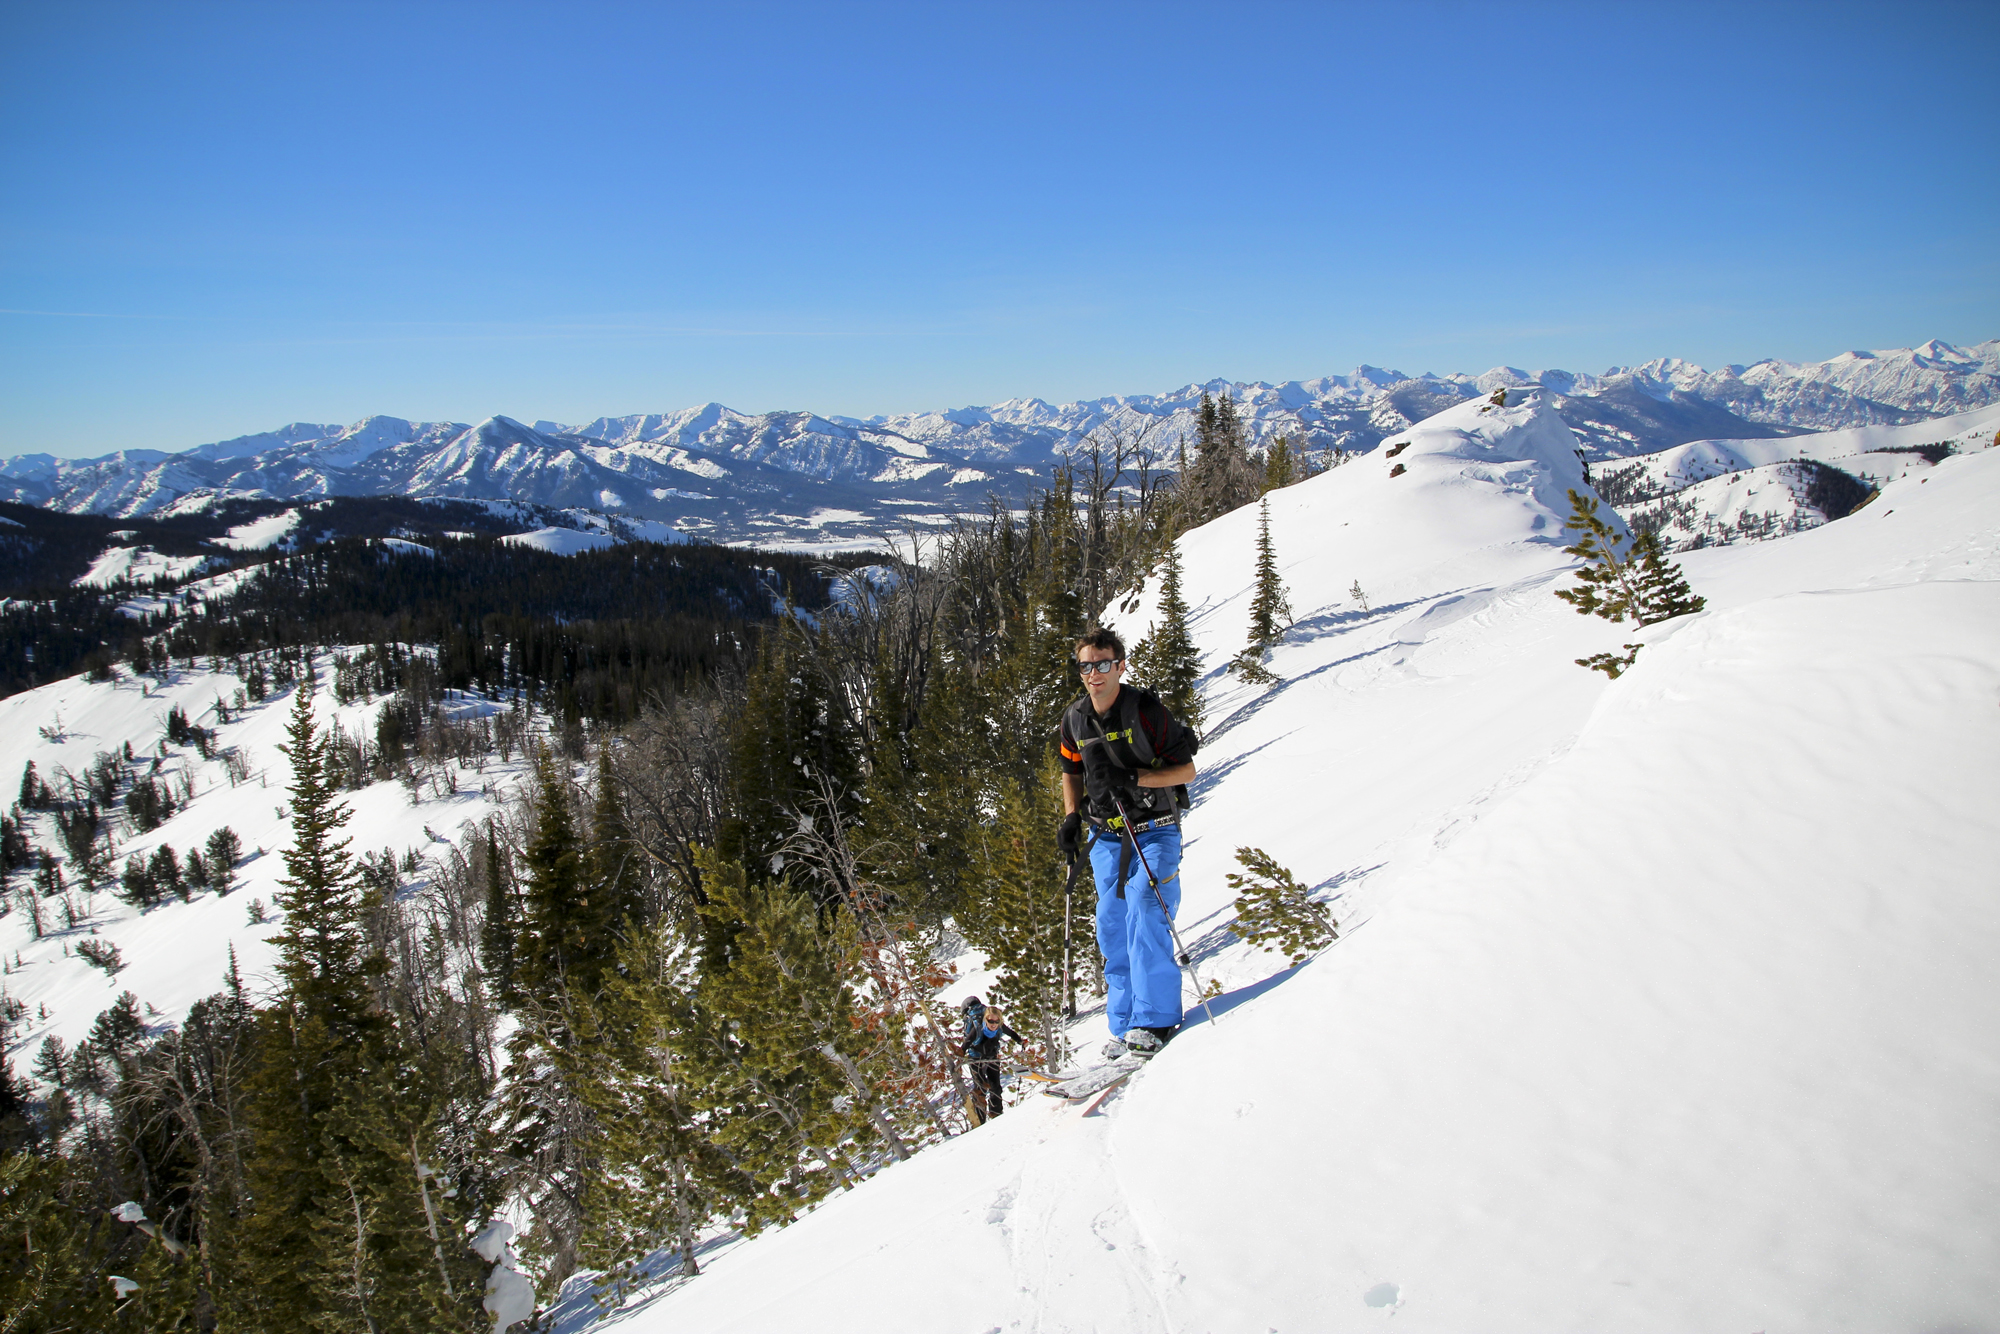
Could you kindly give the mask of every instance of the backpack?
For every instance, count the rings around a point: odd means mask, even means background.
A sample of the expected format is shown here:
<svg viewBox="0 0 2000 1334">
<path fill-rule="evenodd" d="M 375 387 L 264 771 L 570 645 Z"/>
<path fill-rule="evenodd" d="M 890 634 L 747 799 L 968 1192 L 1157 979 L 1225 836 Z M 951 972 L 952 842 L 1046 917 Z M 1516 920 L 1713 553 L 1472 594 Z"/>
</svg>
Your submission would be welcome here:
<svg viewBox="0 0 2000 1334">
<path fill-rule="evenodd" d="M 1161 768 L 1161 763 L 1140 720 L 1141 708 L 1149 704 L 1164 708 L 1156 695 L 1139 687 L 1125 685 L 1115 707 L 1114 727 L 1107 728 L 1091 705 L 1087 693 L 1079 696 L 1067 709 L 1068 731 L 1080 748 L 1097 744 L 1107 745 L 1119 767 L 1134 770 Z M 1142 821 L 1171 815 L 1175 820 L 1192 806 L 1186 784 L 1169 789 L 1137 788 L 1125 799 L 1135 818 Z M 1197 751 L 1198 739 L 1190 732 L 1187 737 L 1190 757 Z M 1107 809 L 1092 812 L 1106 819 L 1115 813 Z M 1092 807 L 1098 806 L 1097 793 L 1090 794 Z"/>
</svg>

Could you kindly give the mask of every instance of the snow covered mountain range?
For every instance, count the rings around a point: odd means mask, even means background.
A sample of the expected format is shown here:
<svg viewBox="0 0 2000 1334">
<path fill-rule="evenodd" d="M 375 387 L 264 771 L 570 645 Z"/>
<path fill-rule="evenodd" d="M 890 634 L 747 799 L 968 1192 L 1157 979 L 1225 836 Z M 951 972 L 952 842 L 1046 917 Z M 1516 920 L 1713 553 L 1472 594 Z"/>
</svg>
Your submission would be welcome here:
<svg viewBox="0 0 2000 1334">
<path fill-rule="evenodd" d="M 1414 376 L 1364 365 L 1350 375 L 1281 383 L 1212 381 L 1157 395 L 1119 396 L 1055 406 L 1036 398 L 947 411 L 859 419 L 792 411 L 747 415 L 714 403 L 673 413 L 601 418 L 583 425 L 493 417 L 476 424 L 414 422 L 380 415 L 347 427 L 304 423 L 173 453 L 138 448 L 81 461 L 27 453 L 0 460 L 0 499 L 126 517 L 203 506 L 219 495 L 246 494 L 282 499 L 394 494 L 499 499 L 588 508 L 669 522 L 697 537 L 765 545 L 858 542 L 978 504 L 989 493 L 1016 498 L 1077 441 L 1106 429 L 1149 440 L 1170 457 L 1177 439 L 1191 432 L 1201 394 L 1233 394 L 1254 443 L 1286 432 L 1314 449 L 1359 452 L 1442 409 L 1500 386 L 1540 385 L 1594 460 L 1650 453 L 1698 440 L 1778 438 L 1803 431 L 1914 423 L 2000 401 L 2000 339 L 1962 348 L 1934 341 L 1913 349 L 1847 353 L 1820 363 L 1763 362 L 1711 371 L 1673 358 L 1592 374 L 1497 367 L 1480 375 Z"/>
</svg>

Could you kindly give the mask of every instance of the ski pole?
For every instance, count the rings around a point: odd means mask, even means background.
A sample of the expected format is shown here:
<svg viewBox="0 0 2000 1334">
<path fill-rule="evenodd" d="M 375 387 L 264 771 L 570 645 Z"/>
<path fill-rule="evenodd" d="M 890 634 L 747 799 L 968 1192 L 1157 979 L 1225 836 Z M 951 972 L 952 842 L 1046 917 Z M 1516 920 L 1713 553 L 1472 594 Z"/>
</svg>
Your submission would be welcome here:
<svg viewBox="0 0 2000 1334">
<path fill-rule="evenodd" d="M 1196 987 L 1198 998 L 1210 1023 L 1215 1023 L 1215 1018 L 1193 962 L 1192 956 L 1182 941 L 1171 912 L 1168 908 L 1158 880 L 1152 872 L 1148 861 L 1139 845 L 1136 832 L 1124 805 L 1113 786 L 1107 783 L 1105 789 L 1117 810 L 1125 838 L 1129 840 L 1161 908 L 1177 952 L 1177 962 L 1187 969 Z"/>
<path fill-rule="evenodd" d="M 1075 1018 L 1072 978 L 1072 917 L 1073 893 L 1079 859 L 1073 852 L 1069 857 L 1070 872 L 1065 889 L 1064 914 L 1063 982 L 1064 1018 L 1070 1020 Z"/>
<path fill-rule="evenodd" d="M 1063 970 L 1064 1019 L 1074 1019 L 1076 1015 L 1074 998 L 1072 914 L 1075 887 L 1085 859 L 1076 853 L 1069 856 L 1070 870 L 1065 889 L 1064 918 L 1064 947 Z"/>
</svg>

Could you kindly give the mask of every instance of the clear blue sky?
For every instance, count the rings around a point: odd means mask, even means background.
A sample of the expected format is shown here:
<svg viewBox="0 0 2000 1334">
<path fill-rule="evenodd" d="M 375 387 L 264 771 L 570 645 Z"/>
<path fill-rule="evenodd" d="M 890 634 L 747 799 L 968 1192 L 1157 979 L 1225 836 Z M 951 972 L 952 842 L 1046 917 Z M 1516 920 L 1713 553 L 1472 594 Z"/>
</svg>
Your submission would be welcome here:
<svg viewBox="0 0 2000 1334">
<path fill-rule="evenodd" d="M 3 3 L 0 30 L 0 453 L 183 447 L 298 420 L 544 418 L 569 421 L 703 403 L 855 414 L 1163 390 L 1198 378 L 1298 379 L 1374 363 L 1413 372 L 1556 366 L 1590 370 L 1671 354 L 1710 364 L 2000 336 L 2000 4 L 1031 4 L 609 4 Z"/>
</svg>

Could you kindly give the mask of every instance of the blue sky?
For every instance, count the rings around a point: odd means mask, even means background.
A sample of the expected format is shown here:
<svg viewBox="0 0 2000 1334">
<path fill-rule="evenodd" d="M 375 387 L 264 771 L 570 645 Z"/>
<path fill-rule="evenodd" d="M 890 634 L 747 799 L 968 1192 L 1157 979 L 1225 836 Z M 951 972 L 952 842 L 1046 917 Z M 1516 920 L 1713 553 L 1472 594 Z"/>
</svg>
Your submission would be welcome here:
<svg viewBox="0 0 2000 1334">
<path fill-rule="evenodd" d="M 703 403 L 855 414 L 1161 390 L 1198 379 L 1299 379 L 1371 363 L 1410 371 L 1605 366 L 1672 354 L 1709 364 L 2000 336 L 2000 114 L 1993 99 L 2000 7 L 1989 4 L 631 4 L 28 4 L 13 0 L 0 20 L 0 454 L 182 447 L 300 420 L 542 418 L 570 421 Z"/>
</svg>

